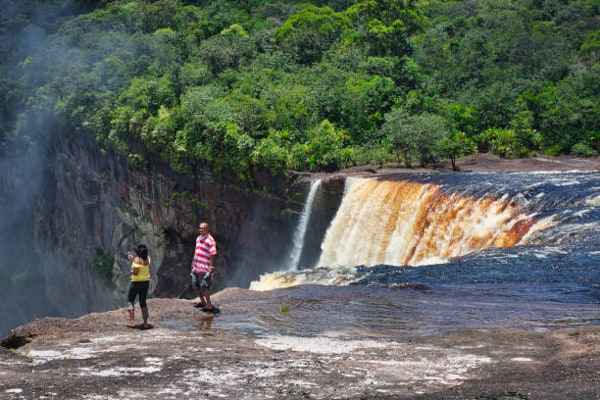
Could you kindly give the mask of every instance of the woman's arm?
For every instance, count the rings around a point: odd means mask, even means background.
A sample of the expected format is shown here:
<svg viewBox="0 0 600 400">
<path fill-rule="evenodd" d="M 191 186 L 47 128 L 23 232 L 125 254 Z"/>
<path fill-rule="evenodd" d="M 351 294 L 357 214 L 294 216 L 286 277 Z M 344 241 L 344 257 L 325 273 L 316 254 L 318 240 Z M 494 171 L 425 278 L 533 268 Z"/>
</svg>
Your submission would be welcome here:
<svg viewBox="0 0 600 400">
<path fill-rule="evenodd" d="M 132 263 L 132 267 L 130 273 L 132 275 L 136 275 L 140 272 L 138 267 L 134 267 L 133 264 L 144 264 L 144 260 L 139 257 L 136 256 L 131 252 L 128 253 L 128 258 Z"/>
</svg>

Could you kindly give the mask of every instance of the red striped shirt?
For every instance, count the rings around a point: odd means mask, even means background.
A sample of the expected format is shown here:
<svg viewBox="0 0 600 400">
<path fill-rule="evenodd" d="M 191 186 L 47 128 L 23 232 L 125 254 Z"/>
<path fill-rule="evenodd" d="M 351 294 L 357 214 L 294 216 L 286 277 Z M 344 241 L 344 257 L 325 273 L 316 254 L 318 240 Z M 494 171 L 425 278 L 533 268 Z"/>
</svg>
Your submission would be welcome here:
<svg viewBox="0 0 600 400">
<path fill-rule="evenodd" d="M 192 272 L 196 273 L 201 274 L 212 271 L 211 258 L 217 254 L 216 243 L 213 237 L 209 234 L 203 236 L 201 235 L 197 237 L 196 241 L 195 252 L 192 264 Z"/>
</svg>

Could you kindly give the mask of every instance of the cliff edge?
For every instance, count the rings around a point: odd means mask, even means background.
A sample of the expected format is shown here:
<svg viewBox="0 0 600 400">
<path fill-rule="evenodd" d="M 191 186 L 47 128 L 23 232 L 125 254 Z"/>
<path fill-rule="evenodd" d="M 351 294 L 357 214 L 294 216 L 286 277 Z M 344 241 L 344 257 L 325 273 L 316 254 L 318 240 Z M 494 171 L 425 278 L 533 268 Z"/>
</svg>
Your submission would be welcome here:
<svg viewBox="0 0 600 400">
<path fill-rule="evenodd" d="M 225 398 L 248 399 L 467 399 L 596 399 L 600 389 L 600 327 L 584 327 L 542 332 L 508 329 L 470 330 L 406 341 L 390 340 L 351 340 L 333 337 L 256 336 L 219 328 L 218 318 L 194 309 L 192 300 L 172 299 L 150 299 L 153 329 L 147 330 L 126 328 L 126 309 L 90 314 L 75 319 L 47 318 L 37 320 L 13 330 L 3 343 L 17 349 L 0 348 L 0 399 L 58 398 L 63 399 L 192 399 Z M 228 306 L 228 298 L 246 294 L 242 289 L 225 289 L 214 296 L 223 313 L 249 313 L 251 309 L 233 309 Z M 193 325 L 195 329 L 173 329 L 173 319 Z"/>
</svg>

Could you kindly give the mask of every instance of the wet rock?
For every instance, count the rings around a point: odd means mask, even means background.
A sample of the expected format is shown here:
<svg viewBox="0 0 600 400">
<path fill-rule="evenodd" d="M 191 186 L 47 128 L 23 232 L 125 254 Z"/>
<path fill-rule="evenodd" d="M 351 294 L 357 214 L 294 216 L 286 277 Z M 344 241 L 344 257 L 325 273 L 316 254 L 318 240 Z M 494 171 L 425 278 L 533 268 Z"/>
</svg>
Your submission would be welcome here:
<svg viewBox="0 0 600 400">
<path fill-rule="evenodd" d="M 86 315 L 76 319 L 48 318 L 37 320 L 13 330 L 3 343 L 21 344 L 14 350 L 0 349 L 0 399 L 60 398 L 65 399 L 105 399 L 141 398 L 184 399 L 190 398 L 365 399 L 475 400 L 596 399 L 600 389 L 597 373 L 600 364 L 600 327 L 586 327 L 540 332 L 506 329 L 467 330 L 439 336 L 424 337 L 411 341 L 367 339 L 354 340 L 328 336 L 298 337 L 291 335 L 246 335 L 220 328 L 194 307 L 192 300 L 166 299 L 151 299 L 149 305 L 153 320 L 153 329 L 143 331 L 126 327 L 127 317 L 124 309 Z M 195 329 L 173 329 L 159 322 L 174 314 L 186 320 Z M 225 314 L 244 311 L 228 308 L 226 297 L 218 292 L 214 297 Z"/>
</svg>

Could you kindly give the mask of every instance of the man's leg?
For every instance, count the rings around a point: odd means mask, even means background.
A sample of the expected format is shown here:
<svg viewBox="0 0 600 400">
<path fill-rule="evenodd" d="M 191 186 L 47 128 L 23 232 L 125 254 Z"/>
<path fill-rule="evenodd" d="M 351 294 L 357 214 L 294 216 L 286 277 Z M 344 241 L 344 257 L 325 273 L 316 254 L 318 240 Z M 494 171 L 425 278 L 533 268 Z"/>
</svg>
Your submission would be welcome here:
<svg viewBox="0 0 600 400">
<path fill-rule="evenodd" d="M 209 289 L 203 289 L 202 291 L 205 299 L 206 301 L 206 306 L 203 308 L 207 310 L 212 310 L 213 308 L 210 297 Z"/>
<path fill-rule="evenodd" d="M 195 291 L 197 295 L 198 299 L 199 297 L 200 306 L 203 307 L 207 304 L 204 295 L 203 290 L 199 289 L 201 288 L 196 288 Z"/>
<path fill-rule="evenodd" d="M 194 307 L 199 308 L 205 307 L 206 303 L 201 287 L 201 277 L 198 275 L 193 273 L 191 274 L 192 278 L 192 286 L 194 289 L 196 294 L 199 299 L 198 303 L 194 304 Z"/>
<path fill-rule="evenodd" d="M 202 277 L 201 283 L 200 285 L 205 301 L 206 299 L 206 305 L 201 310 L 206 311 L 211 312 L 214 308 L 211 301 L 210 296 L 210 291 L 211 281 L 210 277 Z"/>
</svg>

